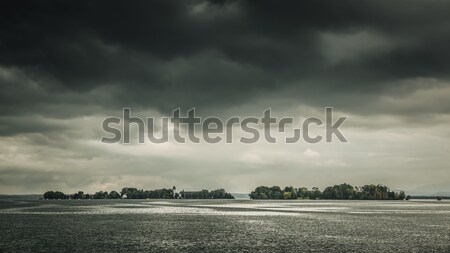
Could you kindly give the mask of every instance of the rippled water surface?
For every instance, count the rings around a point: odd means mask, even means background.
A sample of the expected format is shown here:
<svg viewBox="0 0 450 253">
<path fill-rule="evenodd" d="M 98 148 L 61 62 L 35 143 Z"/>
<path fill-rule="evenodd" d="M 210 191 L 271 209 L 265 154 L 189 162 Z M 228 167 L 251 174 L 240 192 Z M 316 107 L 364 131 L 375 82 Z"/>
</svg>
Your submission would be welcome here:
<svg viewBox="0 0 450 253">
<path fill-rule="evenodd" d="M 446 201 L 266 201 L 234 200 L 175 200 L 171 201 L 139 200 L 64 200 L 59 201 L 0 201 L 0 252 L 446 252 L 450 252 L 450 202 Z"/>
</svg>

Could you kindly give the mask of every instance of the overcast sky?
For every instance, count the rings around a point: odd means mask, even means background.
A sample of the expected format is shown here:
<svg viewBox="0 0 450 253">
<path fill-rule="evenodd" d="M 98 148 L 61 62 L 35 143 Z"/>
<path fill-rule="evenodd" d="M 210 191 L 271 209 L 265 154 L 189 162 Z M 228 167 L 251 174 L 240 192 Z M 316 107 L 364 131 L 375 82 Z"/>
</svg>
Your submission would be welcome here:
<svg viewBox="0 0 450 253">
<path fill-rule="evenodd" d="M 279 1 L 14 1 L 0 2 L 0 194 L 39 193 L 47 190 L 78 191 L 118 190 L 127 186 L 148 189 L 176 186 L 187 190 L 223 188 L 230 192 L 248 192 L 259 185 L 324 186 L 346 182 L 355 185 L 383 183 L 393 188 L 422 192 L 450 191 L 450 1 L 433 0 Z M 326 106 L 334 107 L 336 114 L 349 117 L 341 129 L 349 143 L 290 144 L 182 144 L 177 143 L 132 145 L 102 143 L 102 122 L 107 116 L 120 115 L 123 107 L 132 108 L 132 114 L 151 117 L 169 116 L 172 110 L 180 107 L 183 113 L 194 106 L 199 116 L 218 116 L 225 119 L 232 116 L 260 116 L 270 106 L 275 116 L 291 116 L 298 120 L 311 116 L 322 117 Z"/>
</svg>

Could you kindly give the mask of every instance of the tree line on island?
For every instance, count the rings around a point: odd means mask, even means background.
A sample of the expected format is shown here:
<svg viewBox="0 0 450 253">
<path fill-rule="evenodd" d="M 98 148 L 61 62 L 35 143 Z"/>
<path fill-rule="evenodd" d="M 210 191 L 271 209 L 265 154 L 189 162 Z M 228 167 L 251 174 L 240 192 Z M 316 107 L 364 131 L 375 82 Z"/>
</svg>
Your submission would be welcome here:
<svg viewBox="0 0 450 253">
<path fill-rule="evenodd" d="M 268 186 L 260 186 L 250 193 L 249 195 L 251 199 L 331 199 L 354 200 L 402 200 L 406 198 L 408 200 L 411 196 L 405 196 L 404 191 L 391 191 L 387 186 L 379 184 L 377 185 L 372 184 L 359 187 L 344 183 L 342 184 L 326 187 L 322 192 L 316 186 L 309 190 L 305 187 L 301 187 L 295 188 L 291 186 L 286 186 L 283 190 L 278 186 L 266 187 Z"/>
<path fill-rule="evenodd" d="M 99 191 L 93 194 L 84 193 L 83 191 L 79 191 L 76 193 L 67 195 L 59 191 L 48 191 L 44 193 L 43 198 L 46 199 L 234 199 L 234 196 L 223 189 L 219 189 L 210 191 L 206 190 L 196 191 L 183 191 L 177 192 L 175 187 L 167 189 L 166 188 L 153 190 L 146 190 L 128 187 L 124 188 L 119 192 L 115 191 Z"/>
</svg>

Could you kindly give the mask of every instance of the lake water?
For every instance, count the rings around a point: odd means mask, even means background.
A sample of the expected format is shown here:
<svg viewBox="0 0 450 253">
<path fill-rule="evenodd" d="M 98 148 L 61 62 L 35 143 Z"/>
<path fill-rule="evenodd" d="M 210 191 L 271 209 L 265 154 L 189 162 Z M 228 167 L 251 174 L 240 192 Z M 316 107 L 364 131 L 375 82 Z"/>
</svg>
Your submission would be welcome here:
<svg viewBox="0 0 450 253">
<path fill-rule="evenodd" d="M 0 252 L 446 252 L 450 252 L 450 202 L 446 201 L 263 201 L 239 200 L 67 200 L 53 201 L 11 201 L 1 200 L 0 205 Z"/>
</svg>

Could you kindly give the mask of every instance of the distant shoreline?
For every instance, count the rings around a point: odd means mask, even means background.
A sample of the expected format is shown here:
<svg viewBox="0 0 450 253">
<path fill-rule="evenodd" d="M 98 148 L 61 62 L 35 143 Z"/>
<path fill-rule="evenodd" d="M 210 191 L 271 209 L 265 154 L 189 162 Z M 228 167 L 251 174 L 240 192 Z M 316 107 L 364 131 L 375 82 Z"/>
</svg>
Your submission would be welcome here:
<svg viewBox="0 0 450 253">
<path fill-rule="evenodd" d="M 42 194 L 0 194 L 0 200 L 46 200 L 42 198 Z M 437 196 L 438 195 L 422 196 L 416 196 L 412 195 L 410 200 L 436 200 Z M 243 198 L 235 197 L 235 200 L 252 200 L 249 198 Z M 439 196 L 444 200 L 450 200 L 450 196 Z M 302 201 L 308 200 L 310 199 L 296 199 Z M 140 199 L 143 200 L 153 200 L 151 199 Z M 230 193 L 234 196 L 236 194 L 232 193 Z M 336 199 L 337 201 L 342 200 L 340 199 Z M 155 200 L 159 200 L 157 199 L 152 199 Z M 291 201 L 293 200 L 289 200 L 287 201 Z M 356 200 L 354 201 L 358 201 L 360 200 Z M 383 201 L 385 200 L 381 200 L 379 201 Z M 391 200 L 387 200 L 385 201 L 389 201 Z M 285 199 L 280 199 L 283 200 Z"/>
</svg>

